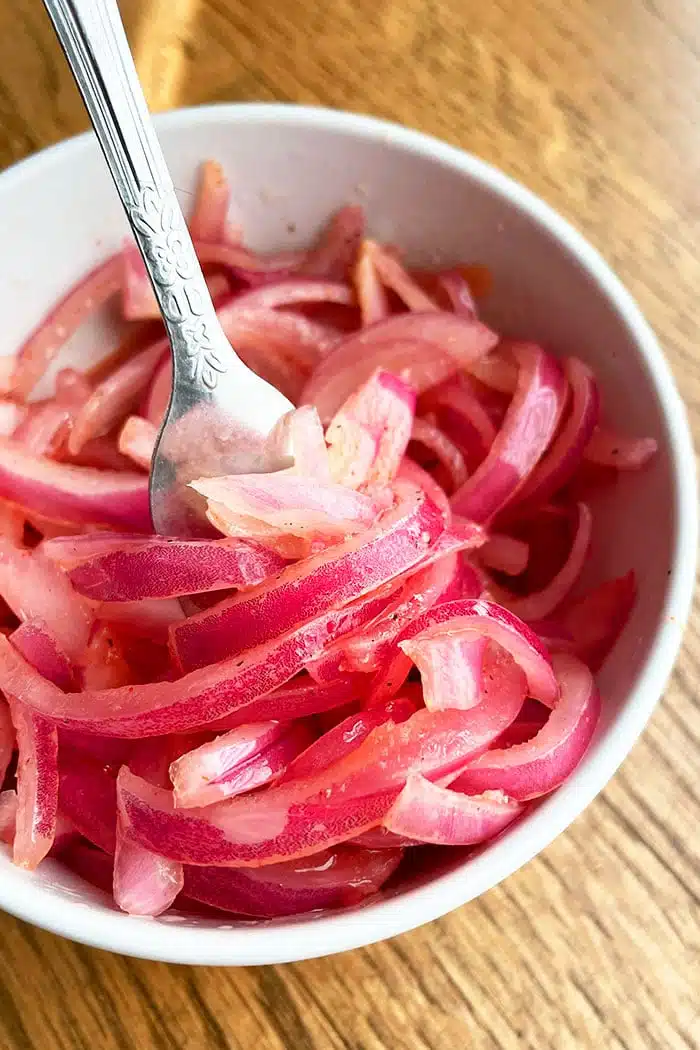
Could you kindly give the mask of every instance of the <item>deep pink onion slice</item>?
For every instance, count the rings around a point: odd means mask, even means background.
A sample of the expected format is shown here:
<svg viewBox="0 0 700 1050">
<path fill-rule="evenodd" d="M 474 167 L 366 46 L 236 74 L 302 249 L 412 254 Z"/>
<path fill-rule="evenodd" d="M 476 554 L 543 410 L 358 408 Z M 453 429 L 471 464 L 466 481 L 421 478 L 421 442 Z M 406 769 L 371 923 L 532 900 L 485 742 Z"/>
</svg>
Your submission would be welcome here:
<svg viewBox="0 0 700 1050">
<path fill-rule="evenodd" d="M 484 566 L 512 576 L 517 576 L 524 572 L 527 566 L 529 554 L 529 546 L 526 541 L 501 533 L 492 533 L 484 544 L 479 550 L 479 559 Z"/>
<path fill-rule="evenodd" d="M 498 680 L 498 687 L 502 688 L 497 660 L 488 661 L 488 656 L 496 657 L 496 653 L 488 651 L 488 641 L 483 635 L 467 630 L 444 635 L 421 637 L 401 642 L 400 647 L 420 672 L 425 704 L 428 710 L 469 709 L 482 701 L 482 681 L 488 682 L 487 673 Z M 525 684 L 523 680 L 522 689 L 524 698 Z"/>
<path fill-rule="evenodd" d="M 303 391 L 302 399 L 304 403 L 314 404 L 322 421 L 328 421 L 352 392 L 378 368 L 391 372 L 405 380 L 419 393 L 440 382 L 485 354 L 497 341 L 495 334 L 480 322 L 466 320 L 441 311 L 427 313 L 399 315 L 380 322 L 346 338 L 321 360 Z"/>
<path fill-rule="evenodd" d="M 600 697 L 590 672 L 586 666 L 573 656 L 560 654 L 554 656 L 554 667 L 561 690 L 560 699 L 543 727 L 532 740 L 501 750 L 491 750 L 474 761 L 452 785 L 455 790 L 471 794 L 492 790 L 502 790 L 512 798 L 524 801 L 551 792 L 568 778 L 581 760 L 592 738 L 600 713 Z"/>
<path fill-rule="evenodd" d="M 193 240 L 209 242 L 225 241 L 227 237 L 227 217 L 230 201 L 230 187 L 222 167 L 217 161 L 205 160 L 200 167 L 197 189 L 194 206 L 188 225 Z"/>
<path fill-rule="evenodd" d="M 411 776 L 383 820 L 383 827 L 395 834 L 422 842 L 440 845 L 473 845 L 490 839 L 505 829 L 524 809 L 522 804 L 496 792 L 475 796 L 471 796 L 439 786 L 420 776 Z"/>
<path fill-rule="evenodd" d="M 492 584 L 489 589 L 492 597 L 526 622 L 538 621 L 549 616 L 569 594 L 578 580 L 584 567 L 590 549 L 593 521 L 591 510 L 586 504 L 581 502 L 575 508 L 576 521 L 574 527 L 574 537 L 569 555 L 561 568 L 543 589 L 520 597 Z"/>
<path fill-rule="evenodd" d="M 228 239 L 210 242 L 195 240 L 195 249 L 201 265 L 221 267 L 239 283 L 252 287 L 286 278 L 298 272 L 306 253 L 302 251 L 289 250 L 263 255 Z"/>
<path fill-rule="evenodd" d="M 301 723 L 286 726 L 278 721 L 241 726 L 181 756 L 170 767 L 175 805 L 182 808 L 202 807 L 258 788 L 279 778 L 296 758 L 309 747 L 313 738 L 309 727 Z"/>
<path fill-rule="evenodd" d="M 3 783 L 14 752 L 16 741 L 16 735 L 10 712 L 9 707 L 4 699 L 0 698 L 0 789 Z"/>
<path fill-rule="evenodd" d="M 385 286 L 395 292 L 409 310 L 421 312 L 438 310 L 438 305 L 411 276 L 402 265 L 396 256 L 375 242 L 371 241 L 364 241 L 365 249 L 371 256 L 375 270 Z"/>
<path fill-rule="evenodd" d="M 288 916 L 351 905 L 377 892 L 398 867 L 402 857 L 402 850 L 385 848 L 381 851 L 341 845 L 301 859 L 257 869 L 240 869 L 185 866 L 185 893 L 188 897 L 224 911 L 257 918 Z"/>
<path fill-rule="evenodd" d="M 567 389 L 566 380 L 557 362 L 537 346 L 524 344 L 516 352 L 519 363 L 518 385 L 502 427 L 495 439 L 487 456 L 478 469 L 451 498 L 454 512 L 481 523 L 487 523 L 511 500 L 525 483 L 554 436 L 564 407 Z"/>
<path fill-rule="evenodd" d="M 34 870 L 52 847 L 55 835 L 58 800 L 58 744 L 56 726 L 15 700 L 10 699 L 11 714 L 16 733 L 19 754 L 16 775 L 18 803 L 13 851 L 13 860 L 18 866 Z"/>
<path fill-rule="evenodd" d="M 119 433 L 117 444 L 118 451 L 146 470 L 150 470 L 151 462 L 157 436 L 158 430 L 150 421 L 139 416 L 132 415 L 126 419 Z"/>
<path fill-rule="evenodd" d="M 219 720 L 208 723 L 205 728 L 210 731 L 221 732 L 254 722 L 275 719 L 284 722 L 290 722 L 298 719 L 343 707 L 358 696 L 361 688 L 358 676 L 345 675 L 336 681 L 317 683 L 304 674 L 278 689 L 246 705 L 242 711 L 235 712 Z"/>
<path fill-rule="evenodd" d="M 184 878 L 183 866 L 177 862 L 162 857 L 144 847 L 130 836 L 128 827 L 117 816 L 113 879 L 113 896 L 118 907 L 130 914 L 157 916 L 171 906 L 182 889 Z M 138 742 L 134 746 L 128 762 L 131 771 L 159 787 L 169 786 L 168 771 L 170 749 L 168 740 L 152 739 Z"/>
<path fill-rule="evenodd" d="M 550 448 L 538 464 L 505 513 L 515 517 L 528 509 L 545 504 L 556 492 L 569 482 L 580 464 L 598 422 L 600 411 L 600 396 L 597 382 L 593 373 L 585 364 L 576 358 L 569 358 L 564 361 L 563 366 L 571 393 L 571 405 L 567 416 Z"/>
<path fill-rule="evenodd" d="M 452 511 L 449 498 L 442 487 L 438 483 L 429 473 L 407 456 L 401 462 L 397 475 L 397 480 L 406 482 L 423 491 L 426 496 L 439 507 L 446 529 L 452 520 Z"/>
<path fill-rule="evenodd" d="M 191 487 L 216 505 L 219 518 L 223 512 L 235 517 L 242 515 L 285 532 L 300 536 L 346 537 L 368 529 L 375 521 L 387 504 L 341 485 L 316 479 L 310 486 L 309 479 L 282 471 L 270 474 L 244 474 L 192 480 Z"/>
<path fill-rule="evenodd" d="M 74 590 L 64 573 L 39 550 L 32 551 L 16 547 L 0 536 L 0 594 L 20 620 L 37 620 L 43 623 L 69 659 L 74 662 L 81 654 L 87 642 L 93 617 L 86 603 Z"/>
<path fill-rule="evenodd" d="M 410 439 L 415 414 L 416 394 L 412 387 L 391 373 L 379 368 L 348 397 L 333 417 L 326 431 L 331 476 L 338 483 L 355 488 L 365 485 L 386 485 L 395 478 Z"/>
<path fill-rule="evenodd" d="M 46 541 L 41 549 L 64 568 L 75 590 L 93 600 L 104 602 L 127 602 L 208 592 L 230 588 L 251 588 L 281 571 L 287 563 L 269 549 L 237 539 L 209 540 L 182 540 L 158 537 L 121 536 L 117 534 L 104 533 Z"/>
<path fill-rule="evenodd" d="M 73 454 L 79 453 L 87 441 L 108 432 L 133 410 L 149 384 L 156 368 L 168 347 L 167 340 L 162 339 L 125 362 L 99 384 L 75 416 L 68 442 L 69 451 Z"/>
<path fill-rule="evenodd" d="M 461 374 L 451 378 L 434 389 L 427 391 L 421 400 L 421 411 L 429 411 L 434 414 L 437 424 L 462 452 L 469 472 L 475 471 L 488 453 L 496 437 L 496 427 L 467 377 Z"/>
<path fill-rule="evenodd" d="M 406 697 L 400 697 L 389 701 L 370 710 L 363 711 L 350 715 L 316 740 L 292 761 L 279 780 L 279 784 L 316 776 L 356 749 L 374 729 L 387 722 L 400 723 L 405 721 L 416 711 L 416 705 Z"/>
<path fill-rule="evenodd" d="M 373 254 L 373 242 L 365 240 L 361 244 L 353 271 L 353 282 L 360 310 L 362 326 L 367 326 L 386 319 L 392 313 L 385 288 L 380 279 L 375 266 Z"/>
<path fill-rule="evenodd" d="M 386 609 L 371 623 L 327 647 L 323 655 L 306 668 L 318 682 L 330 682 L 349 670 L 365 673 L 375 670 L 391 657 L 396 641 L 408 624 L 435 605 L 463 597 L 463 564 L 459 557 L 459 552 L 474 545 L 474 536 L 465 531 L 445 532 L 431 549 L 430 562 L 426 559 L 418 571 L 409 574 Z"/>
<path fill-rule="evenodd" d="M 16 791 L 12 789 L 0 791 L 0 842 L 10 845 L 14 842 L 16 826 L 16 819 L 18 807 L 18 800 Z"/>
<path fill-rule="evenodd" d="M 411 623 L 400 636 L 399 643 L 414 639 L 427 640 L 434 637 L 455 635 L 466 629 L 478 632 L 510 653 L 527 678 L 528 693 L 549 707 L 553 707 L 558 697 L 558 689 L 549 654 L 531 629 L 510 612 L 493 602 L 478 598 L 449 602 L 435 607 Z M 387 683 L 400 687 L 408 672 L 405 655 L 400 651 L 378 673 L 370 691 L 370 701 L 386 696 Z"/>
<path fill-rule="evenodd" d="M 11 635 L 12 643 L 27 661 L 31 664 L 46 678 L 65 691 L 75 688 L 75 675 L 73 665 L 55 637 L 50 631 L 44 621 L 37 619 L 27 619 Z"/>
<path fill-rule="evenodd" d="M 373 850 L 387 850 L 420 845 L 421 843 L 407 837 L 395 835 L 382 826 L 377 826 L 362 833 L 349 841 L 348 845 L 356 846 Z"/>
<path fill-rule="evenodd" d="M 67 523 L 93 525 L 98 522 L 135 531 L 152 531 L 148 498 L 148 480 L 142 473 L 134 474 L 105 471 L 53 462 L 25 453 L 21 447 L 10 441 L 0 440 L 0 497 L 42 515 L 48 506 L 56 519 Z"/>
<path fill-rule="evenodd" d="M 267 641 L 331 608 L 338 608 L 382 586 L 421 562 L 443 530 L 442 518 L 436 506 L 412 489 L 397 489 L 397 505 L 381 517 L 374 528 L 283 570 L 276 579 L 224 602 L 175 626 L 171 635 L 173 647 L 181 666 L 187 669 L 198 667 Z"/>
<path fill-rule="evenodd" d="M 67 817 L 81 835 L 94 845 L 112 855 L 115 851 L 117 814 L 115 777 L 106 770 L 104 763 L 85 753 L 75 752 L 62 754 L 59 765 L 59 787 L 58 796 L 60 813 Z"/>
<path fill-rule="evenodd" d="M 652 438 L 631 438 L 618 434 L 607 426 L 597 426 L 585 448 L 583 455 L 586 460 L 600 465 L 614 467 L 620 470 L 636 470 L 645 465 L 657 451 L 658 443 Z"/>
<path fill-rule="evenodd" d="M 352 293 L 347 283 L 324 280 L 315 280 L 311 278 L 294 278 L 266 284 L 238 295 L 231 307 L 232 310 L 252 307 L 270 309 L 295 306 L 311 303 L 335 303 L 348 306 L 353 305 Z"/>
<path fill-rule="evenodd" d="M 272 448 L 278 448 L 281 454 L 288 453 L 294 459 L 293 472 L 299 476 L 316 479 L 324 483 L 331 481 L 328 453 L 323 429 L 317 412 L 312 406 L 303 406 L 287 414 L 282 418 L 274 429 L 269 440 Z"/>
<path fill-rule="evenodd" d="M 380 823 L 412 772 L 434 780 L 459 771 L 476 755 L 482 752 L 516 717 L 520 704 L 507 695 L 497 698 L 493 706 L 480 705 L 468 711 L 429 712 L 421 709 L 400 725 L 388 721 L 371 732 L 358 748 L 317 776 L 272 787 L 254 797 L 228 800 L 200 810 L 174 810 L 171 793 L 157 790 L 123 768 L 118 779 L 119 805 L 135 837 L 144 845 L 176 860 L 201 865 L 234 866 L 260 866 L 307 855 L 347 840 Z"/>
<path fill-rule="evenodd" d="M 349 205 L 342 208 L 332 217 L 323 230 L 316 246 L 308 252 L 298 271 L 302 275 L 340 281 L 345 280 L 355 260 L 364 232 L 365 223 L 363 210 L 360 206 Z"/>
<path fill-rule="evenodd" d="M 20 348 L 10 380 L 10 391 L 17 397 L 25 398 L 43 375 L 52 359 L 85 319 L 119 291 L 122 277 L 121 257 L 117 253 L 92 270 L 69 290 L 65 295 L 46 315 Z"/>
<path fill-rule="evenodd" d="M 468 473 L 464 457 L 459 447 L 433 422 L 428 419 L 414 419 L 411 435 L 411 441 L 419 443 L 433 453 L 449 476 L 450 480 L 451 491 L 458 489 L 466 482 Z"/>
<path fill-rule="evenodd" d="M 562 616 L 562 626 L 567 635 L 573 639 L 573 652 L 595 672 L 599 669 L 613 647 L 629 618 L 636 602 L 637 592 L 636 576 L 633 570 L 624 576 L 604 582 L 581 596 L 566 609 Z"/>
<path fill-rule="evenodd" d="M 285 635 L 218 664 L 197 670 L 176 681 L 125 686 L 121 688 L 66 694 L 34 672 L 4 637 L 0 636 L 0 686 L 7 695 L 20 699 L 39 714 L 44 714 L 60 725 L 70 729 L 96 734 L 136 738 L 188 731 L 236 712 L 245 711 L 247 705 L 270 693 L 295 675 L 335 637 L 373 619 L 384 607 L 389 597 L 371 595 L 339 611 L 331 611 Z"/>
</svg>

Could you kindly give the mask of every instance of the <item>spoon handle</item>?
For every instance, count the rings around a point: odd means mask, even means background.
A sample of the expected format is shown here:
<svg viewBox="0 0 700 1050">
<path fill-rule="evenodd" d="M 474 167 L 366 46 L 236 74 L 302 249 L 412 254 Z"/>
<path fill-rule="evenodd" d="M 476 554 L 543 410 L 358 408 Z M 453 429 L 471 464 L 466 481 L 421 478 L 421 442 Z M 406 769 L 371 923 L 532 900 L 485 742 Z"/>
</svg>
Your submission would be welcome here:
<svg viewBox="0 0 700 1050">
<path fill-rule="evenodd" d="M 194 403 L 212 397 L 221 378 L 232 369 L 245 367 L 223 336 L 151 119 L 137 74 L 115 0 L 43 0 L 75 78 L 150 277 L 172 347 L 175 380 L 179 397 Z"/>
</svg>

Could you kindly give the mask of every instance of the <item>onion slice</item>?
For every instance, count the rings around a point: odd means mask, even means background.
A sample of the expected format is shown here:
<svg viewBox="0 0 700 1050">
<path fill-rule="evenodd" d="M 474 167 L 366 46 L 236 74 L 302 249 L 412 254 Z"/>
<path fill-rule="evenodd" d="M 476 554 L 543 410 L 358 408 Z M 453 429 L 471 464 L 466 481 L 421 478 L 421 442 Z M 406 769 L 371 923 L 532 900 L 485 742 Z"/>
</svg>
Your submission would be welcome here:
<svg viewBox="0 0 700 1050">
<path fill-rule="evenodd" d="M 472 795 L 490 790 L 502 790 L 512 798 L 525 801 L 551 792 L 569 777 L 583 756 L 592 738 L 600 712 L 600 697 L 590 672 L 586 666 L 574 657 L 566 654 L 554 655 L 554 667 L 561 690 L 560 699 L 543 727 L 530 741 L 501 750 L 491 750 L 474 761 L 452 785 L 454 790 Z"/>
<path fill-rule="evenodd" d="M 438 845 L 474 845 L 492 838 L 503 830 L 524 810 L 522 804 L 496 792 L 475 796 L 469 796 L 434 784 L 420 776 L 411 776 L 383 820 L 383 827 L 398 836 Z"/>
<path fill-rule="evenodd" d="M 558 363 L 537 346 L 527 344 L 515 352 L 520 365 L 517 388 L 501 429 L 498 433 L 487 456 L 478 469 L 451 498 L 454 512 L 481 523 L 487 523 L 511 500 L 525 483 L 554 436 L 565 402 L 567 385 Z"/>
<path fill-rule="evenodd" d="M 656 452 L 659 444 L 652 438 L 630 438 L 619 434 L 607 427 L 599 425 L 594 431 L 584 450 L 583 456 L 588 461 L 599 465 L 614 467 L 620 470 L 635 470 L 644 466 Z"/>
</svg>

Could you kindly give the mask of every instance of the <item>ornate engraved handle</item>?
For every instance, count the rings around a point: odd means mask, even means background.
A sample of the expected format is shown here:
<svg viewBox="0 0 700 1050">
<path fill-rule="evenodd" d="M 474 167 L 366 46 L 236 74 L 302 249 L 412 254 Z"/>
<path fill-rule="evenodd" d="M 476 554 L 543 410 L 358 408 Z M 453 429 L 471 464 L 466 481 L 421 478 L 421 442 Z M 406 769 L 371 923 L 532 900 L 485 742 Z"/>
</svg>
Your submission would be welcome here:
<svg viewBox="0 0 700 1050">
<path fill-rule="evenodd" d="M 186 379 L 200 397 L 215 390 L 220 378 L 236 364 L 243 365 L 225 343 L 158 141 L 154 132 L 115 0 L 43 0 L 73 72 L 148 271 L 171 341 L 178 386 Z"/>
</svg>

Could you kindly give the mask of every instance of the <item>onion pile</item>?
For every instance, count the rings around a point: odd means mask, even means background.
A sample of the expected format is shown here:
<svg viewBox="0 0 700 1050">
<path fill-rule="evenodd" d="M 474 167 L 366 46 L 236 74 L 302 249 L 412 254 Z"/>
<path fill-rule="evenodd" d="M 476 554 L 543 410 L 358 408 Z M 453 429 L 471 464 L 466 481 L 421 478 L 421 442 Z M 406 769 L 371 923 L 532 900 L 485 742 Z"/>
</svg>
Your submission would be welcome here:
<svg viewBox="0 0 700 1050">
<path fill-rule="evenodd" d="M 204 164 L 191 227 L 223 327 L 244 360 L 298 404 L 270 438 L 291 445 L 295 465 L 279 474 L 196 479 L 192 484 L 205 500 L 212 535 L 197 539 L 153 536 L 148 507 L 148 468 L 172 382 L 167 345 L 142 263 L 132 244 L 85 276 L 40 323 L 5 369 L 0 414 L 0 839 L 11 846 L 14 863 L 32 870 L 49 854 L 101 889 L 129 914 L 157 915 L 168 909 L 266 918 L 355 905 L 397 879 L 420 850 L 483 844 L 520 818 L 530 801 L 555 790 L 574 770 L 593 736 L 601 705 L 593 675 L 608 655 L 636 602 L 634 573 L 583 588 L 580 579 L 596 536 L 591 494 L 651 459 L 655 442 L 616 434 L 603 419 L 596 376 L 578 358 L 557 359 L 539 345 L 502 339 L 477 317 L 481 269 L 465 266 L 428 273 L 407 270 L 396 251 L 366 238 L 361 209 L 342 208 L 310 251 L 258 256 L 227 224 L 229 188 L 218 164 Z M 53 397 L 32 401 L 34 386 L 80 323 L 114 297 L 120 297 L 125 342 L 87 371 L 58 370 Z"/>
</svg>

